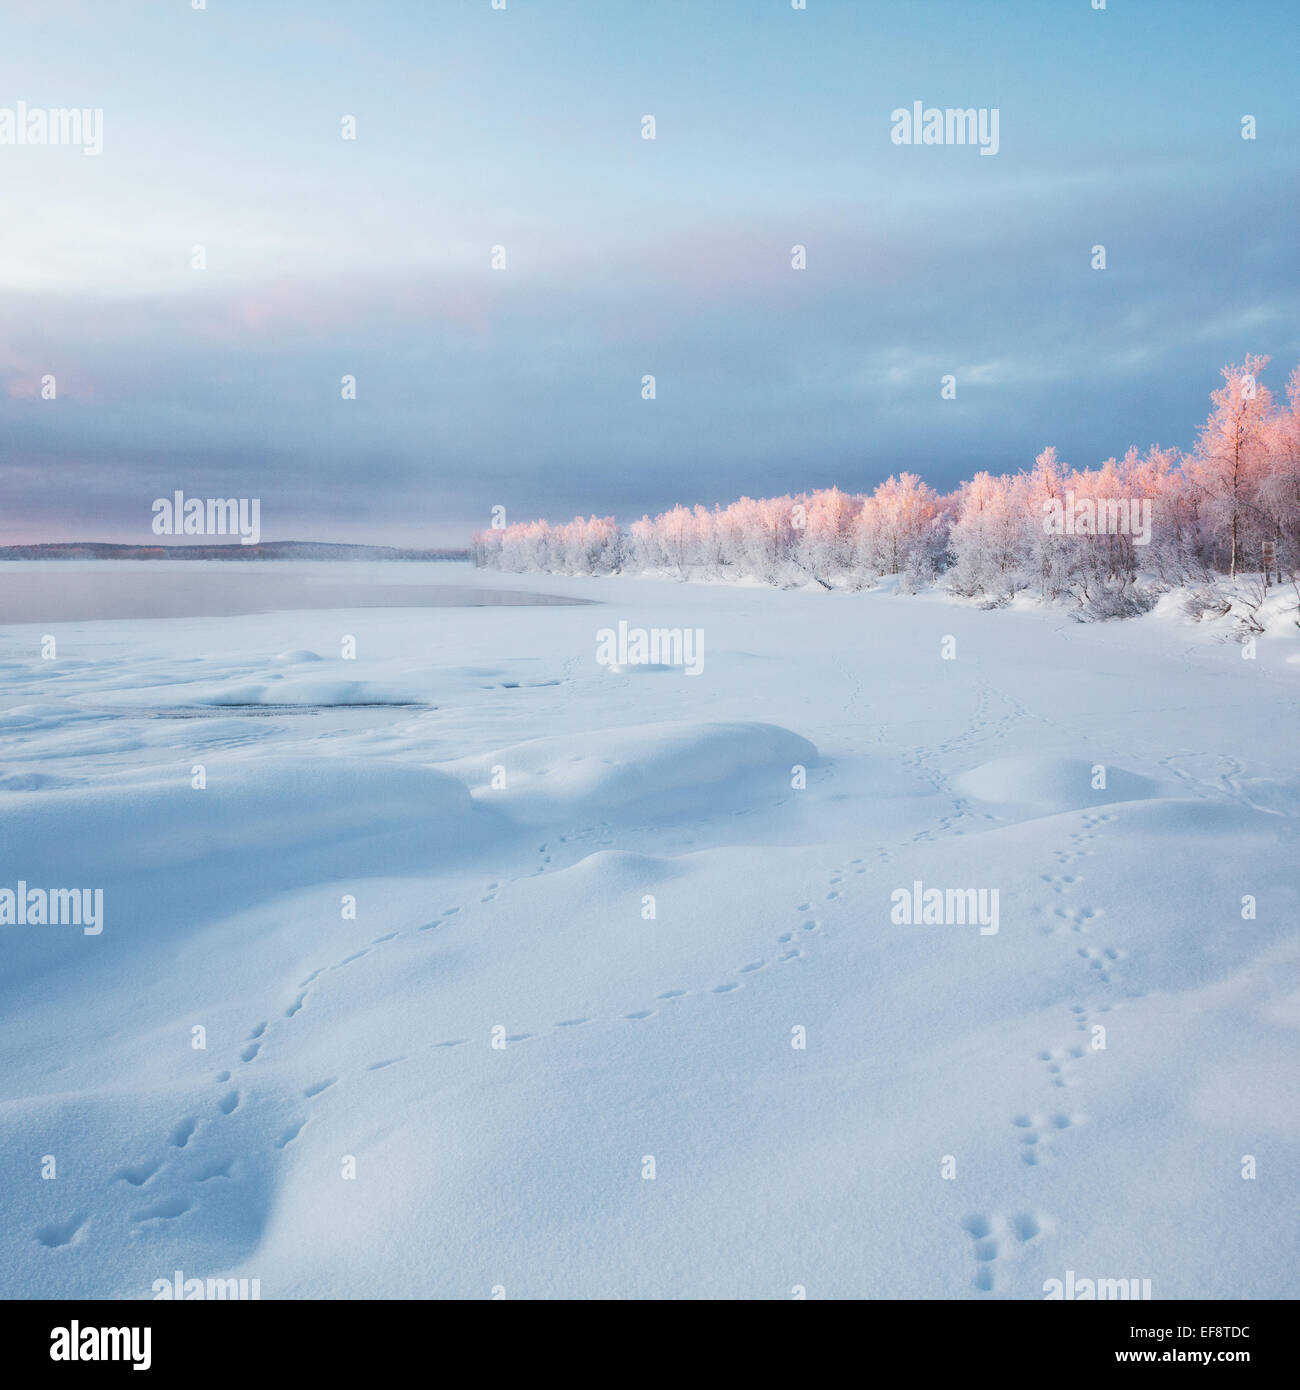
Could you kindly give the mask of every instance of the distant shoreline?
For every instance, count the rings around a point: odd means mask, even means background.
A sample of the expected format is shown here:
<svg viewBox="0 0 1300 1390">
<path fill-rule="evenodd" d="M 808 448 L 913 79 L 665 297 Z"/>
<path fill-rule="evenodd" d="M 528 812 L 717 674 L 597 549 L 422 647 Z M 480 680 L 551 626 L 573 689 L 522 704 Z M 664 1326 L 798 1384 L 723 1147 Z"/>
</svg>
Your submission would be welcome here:
<svg viewBox="0 0 1300 1390">
<path fill-rule="evenodd" d="M 404 561 L 470 561 L 470 549 L 417 549 L 372 545 L 295 541 L 281 541 L 246 545 L 238 543 L 215 545 L 137 545 L 95 542 L 71 542 L 0 546 L 0 560 L 215 560 L 242 561 L 275 560 Z"/>
</svg>

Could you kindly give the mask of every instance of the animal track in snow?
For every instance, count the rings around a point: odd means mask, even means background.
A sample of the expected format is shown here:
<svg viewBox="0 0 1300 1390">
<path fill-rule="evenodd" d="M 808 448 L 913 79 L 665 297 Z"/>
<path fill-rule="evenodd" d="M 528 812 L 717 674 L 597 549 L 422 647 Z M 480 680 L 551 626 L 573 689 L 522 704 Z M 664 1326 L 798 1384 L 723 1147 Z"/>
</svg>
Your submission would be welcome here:
<svg viewBox="0 0 1300 1390">
<path fill-rule="evenodd" d="M 1074 1019 L 1076 1031 L 1083 1032 L 1089 1032 L 1093 1026 L 1090 1021 L 1089 1012 L 1082 1004 L 1071 1005 L 1071 1013 Z M 1096 1007 L 1096 1013 L 1105 1014 L 1111 1012 L 1112 1005 L 1108 1004 L 1103 1004 Z M 1085 1050 L 1091 1051 L 1093 1049 L 1089 1048 Z"/>
<path fill-rule="evenodd" d="M 133 1219 L 138 1223 L 165 1220 L 174 1220 L 192 1209 L 192 1203 L 179 1196 L 173 1196 L 159 1201 L 137 1214 Z"/>
<path fill-rule="evenodd" d="M 1049 1147 L 1042 1142 L 1044 1134 L 1069 1129 L 1079 1122 L 1078 1118 L 1059 1111 L 1046 1116 L 1023 1113 L 1013 1117 L 1012 1124 L 1021 1131 L 1021 1159 L 1027 1166 L 1038 1167 L 1051 1156 Z"/>
<path fill-rule="evenodd" d="M 48 1248 L 58 1248 L 73 1244 L 86 1228 L 89 1218 L 87 1213 L 81 1212 L 60 1223 L 52 1223 L 36 1228 L 35 1237 L 39 1244 Z"/>
<path fill-rule="evenodd" d="M 179 1122 L 173 1129 L 169 1141 L 172 1147 L 184 1148 L 196 1131 L 198 1123 L 196 1117 L 187 1117 Z"/>
<path fill-rule="evenodd" d="M 1073 1083 L 1069 1073 L 1074 1063 L 1087 1056 L 1085 1047 L 1081 1043 L 1067 1047 L 1059 1047 L 1038 1051 L 1037 1058 L 1045 1064 L 1045 1068 L 1052 1083 L 1055 1087 L 1062 1087 Z"/>
<path fill-rule="evenodd" d="M 161 1169 L 162 1165 L 160 1161 L 146 1161 L 139 1164 L 125 1166 L 114 1172 L 113 1177 L 126 1182 L 133 1186 L 138 1187 L 142 1186 Z"/>
<path fill-rule="evenodd" d="M 306 1124 L 305 1120 L 292 1125 L 284 1131 L 276 1142 L 276 1147 L 283 1150 L 299 1136 Z"/>
<path fill-rule="evenodd" d="M 1027 1246 L 1050 1231 L 1052 1224 L 1050 1218 L 1034 1212 L 1019 1212 L 1007 1219 L 997 1214 L 974 1213 L 963 1219 L 961 1226 L 973 1242 L 973 1254 L 976 1264 L 974 1286 L 982 1292 L 992 1291 L 995 1286 L 996 1263 L 1009 1250 Z"/>
<path fill-rule="evenodd" d="M 315 971 L 302 982 L 299 994 L 284 1015 L 290 1019 L 305 1007 L 309 992 L 307 987 L 327 969 L 337 969 L 362 957 L 374 947 L 397 938 L 401 933 L 393 932 L 376 937 L 369 946 L 353 953 L 332 967 L 323 967 Z M 801 958 L 803 953 L 792 945 L 800 933 L 818 932 L 823 925 L 818 919 L 810 917 L 800 922 L 797 928 L 781 932 L 776 936 L 777 943 L 788 948 L 774 958 L 783 964 Z M 862 873 L 871 872 L 860 856 L 831 875 L 828 899 L 833 901 L 839 897 L 838 886 L 850 869 Z M 588 1025 L 597 1021 L 589 1015 L 556 1021 L 541 1034 Z M 627 1011 L 616 1017 L 624 1021 L 643 1021 L 656 1017 L 659 1010 L 649 1007 Z M 462 909 L 458 906 L 443 908 L 439 917 L 418 927 L 417 931 L 427 931 L 444 924 Z M 773 958 L 759 957 L 737 967 L 737 973 L 742 976 L 765 970 Z M 703 991 L 717 995 L 732 994 L 744 988 L 739 980 L 725 980 Z M 666 1003 L 687 997 L 693 991 L 679 988 L 663 991 L 655 997 Z M 471 1040 L 465 1038 L 450 1038 L 431 1045 L 436 1050 L 449 1050 L 464 1046 Z M 501 889 L 503 881 L 495 880 L 487 884 L 483 901 L 490 901 Z M 365 1070 L 379 1070 L 405 1059 L 395 1058 L 370 1063 Z M 292 1142 L 302 1128 L 300 1124 L 277 1141 L 281 1148 Z M 506 1043 L 528 1041 L 540 1035 L 521 1032 L 507 1037 Z M 305 1098 L 312 1098 L 334 1082 L 335 1078 L 305 1091 Z M 267 1026 L 264 1022 L 250 1036 L 250 1044 L 261 1037 Z M 243 1061 L 250 1061 L 258 1053 L 251 1046 L 244 1049 Z M 801 913 L 809 912 L 811 904 L 805 901 L 796 909 Z M 881 861 L 888 862 L 890 855 L 878 850 Z M 579 838 L 594 833 L 588 830 L 579 833 Z M 560 837 L 561 844 L 570 837 Z"/>
<path fill-rule="evenodd" d="M 1069 923 L 1072 931 L 1079 933 L 1087 930 L 1088 924 L 1095 920 L 1100 914 L 1100 909 L 1089 906 L 1070 908 L 1061 906 L 1054 909 L 1054 916 L 1064 922 Z"/>
<path fill-rule="evenodd" d="M 1112 969 L 1115 963 L 1127 958 L 1128 953 L 1124 948 L 1110 947 L 1099 948 L 1089 947 L 1079 947 L 1076 954 L 1088 963 L 1089 967 L 1097 972 L 1098 979 L 1107 984 L 1112 983 Z"/>
<path fill-rule="evenodd" d="M 1052 886 L 1055 892 L 1062 893 L 1082 880 L 1080 876 L 1072 874 L 1056 875 L 1044 874 L 1040 876 L 1042 881 Z"/>
<path fill-rule="evenodd" d="M 999 1253 L 999 1243 L 993 1232 L 993 1223 L 987 1218 L 977 1215 L 965 1218 L 962 1225 L 974 1243 L 973 1252 L 977 1267 L 974 1283 L 977 1288 L 983 1291 L 991 1291 L 994 1286 L 994 1271 L 991 1265 Z"/>
</svg>

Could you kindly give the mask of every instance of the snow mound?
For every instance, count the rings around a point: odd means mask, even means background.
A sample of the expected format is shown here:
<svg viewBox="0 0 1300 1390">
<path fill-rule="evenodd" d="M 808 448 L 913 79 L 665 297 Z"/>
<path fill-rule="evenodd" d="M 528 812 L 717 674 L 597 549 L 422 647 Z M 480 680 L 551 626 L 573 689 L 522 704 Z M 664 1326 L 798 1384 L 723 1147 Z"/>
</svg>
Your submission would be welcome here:
<svg viewBox="0 0 1300 1390">
<path fill-rule="evenodd" d="M 571 867 L 554 872 L 550 885 L 580 894 L 580 900 L 589 905 L 619 905 L 622 910 L 629 900 L 685 873 L 683 866 L 671 859 L 635 852 L 602 850 L 588 855 Z"/>
<path fill-rule="evenodd" d="M 519 822 L 542 825 L 565 817 L 610 815 L 634 807 L 649 818 L 666 818 L 690 807 L 698 814 L 715 810 L 719 805 L 789 792 L 792 765 L 815 765 L 818 751 L 809 741 L 784 728 L 761 723 L 671 722 L 529 740 L 488 754 L 441 765 L 465 780 L 480 803 L 498 808 Z M 503 769 L 504 786 L 493 786 L 493 768 Z"/>
<path fill-rule="evenodd" d="M 953 785 L 959 794 L 977 801 L 995 804 L 1029 806 L 1048 814 L 1080 809 L 1095 805 L 1152 798 L 1161 794 L 1158 784 L 1147 777 L 1110 765 L 1105 766 L 1106 786 L 1101 789 L 1093 789 L 1093 764 L 1079 759 L 1032 756 L 998 758 L 958 775 Z"/>
<path fill-rule="evenodd" d="M 324 659 L 313 651 L 304 649 L 279 652 L 272 660 L 273 665 L 295 665 L 319 662 Z"/>
</svg>

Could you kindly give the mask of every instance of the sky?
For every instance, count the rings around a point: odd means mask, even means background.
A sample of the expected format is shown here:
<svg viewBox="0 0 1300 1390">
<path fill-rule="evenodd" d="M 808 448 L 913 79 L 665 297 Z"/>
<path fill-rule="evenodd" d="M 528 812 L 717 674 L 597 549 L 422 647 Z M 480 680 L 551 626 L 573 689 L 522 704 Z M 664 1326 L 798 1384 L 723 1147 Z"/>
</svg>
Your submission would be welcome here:
<svg viewBox="0 0 1300 1390">
<path fill-rule="evenodd" d="M 156 497 L 259 497 L 263 537 L 435 546 L 461 544 L 501 506 L 508 520 L 596 513 L 626 521 L 667 507 L 829 487 L 859 492 L 904 469 L 945 490 L 980 470 L 1017 471 L 1049 443 L 1077 467 L 1153 443 L 1190 448 L 1223 364 L 1264 352 L 1275 390 L 1300 360 L 1300 84 L 1294 78 L 1300 8 L 1293 0 L 1105 0 L 806 0 L 533 0 L 205 0 L 5 0 L 0 107 L 102 109 L 102 150 L 0 143 L 0 544 L 77 539 L 149 543 Z M 892 112 L 914 104 L 998 110 L 999 149 L 894 143 Z"/>
</svg>

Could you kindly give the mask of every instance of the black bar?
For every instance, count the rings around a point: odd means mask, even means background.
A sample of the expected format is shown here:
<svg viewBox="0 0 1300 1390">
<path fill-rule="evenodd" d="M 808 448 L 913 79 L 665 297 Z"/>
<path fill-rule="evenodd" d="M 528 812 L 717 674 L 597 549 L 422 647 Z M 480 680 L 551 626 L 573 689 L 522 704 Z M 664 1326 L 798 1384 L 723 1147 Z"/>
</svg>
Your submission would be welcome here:
<svg viewBox="0 0 1300 1390">
<path fill-rule="evenodd" d="M 263 1301 L 236 1302 L 34 1301 L 0 1303 L 1 1366 L 15 1386 L 49 1381 L 71 1370 L 139 1375 L 129 1355 L 149 1353 L 144 1374 L 169 1378 L 196 1371 L 208 1376 L 328 1375 L 333 1382 L 353 1369 L 373 1375 L 411 1359 L 413 1368 L 438 1375 L 457 1367 L 490 1376 L 514 1355 L 532 1373 L 565 1367 L 585 1378 L 617 1371 L 597 1349 L 612 1335 L 646 1368 L 681 1337 L 680 1352 L 694 1346 L 740 1365 L 750 1353 L 769 1374 L 782 1354 L 810 1376 L 824 1375 L 836 1333 L 864 1379 L 901 1363 L 917 1374 L 951 1372 L 981 1379 L 1025 1372 L 1050 1379 L 1061 1372 L 1114 1372 L 1117 1384 L 1152 1367 L 1208 1368 L 1242 1371 L 1294 1368 L 1294 1301 L 875 1302 L 814 1301 L 777 1314 L 770 1303 L 516 1301 L 515 1306 L 419 1301 Z M 79 1333 L 77 1360 L 52 1358 L 52 1350 L 68 1350 L 74 1323 Z M 120 1351 L 122 1360 L 87 1360 L 82 1353 L 97 1347 Z M 137 1330 L 137 1340 L 98 1334 L 103 1328 Z"/>
</svg>

